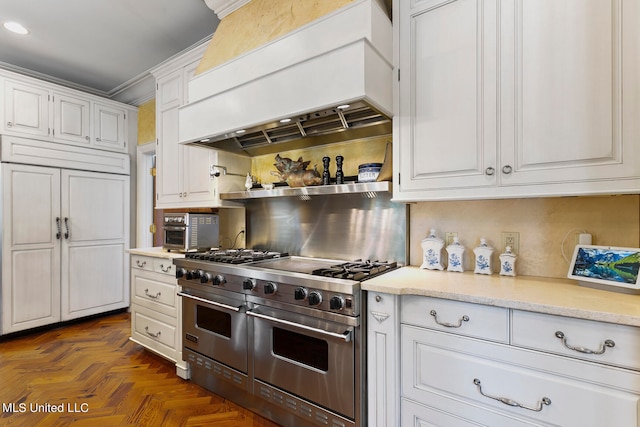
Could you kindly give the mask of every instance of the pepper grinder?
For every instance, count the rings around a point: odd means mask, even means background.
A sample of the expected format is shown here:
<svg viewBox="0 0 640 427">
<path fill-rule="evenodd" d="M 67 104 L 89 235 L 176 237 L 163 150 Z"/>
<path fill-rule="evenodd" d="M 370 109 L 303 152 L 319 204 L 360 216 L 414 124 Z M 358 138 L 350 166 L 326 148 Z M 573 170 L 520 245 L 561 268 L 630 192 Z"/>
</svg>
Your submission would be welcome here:
<svg viewBox="0 0 640 427">
<path fill-rule="evenodd" d="M 330 183 L 330 174 L 329 169 L 330 157 L 326 156 L 322 158 L 324 170 L 322 175 L 323 185 L 329 185 Z"/>
<path fill-rule="evenodd" d="M 481 274 L 492 275 L 491 260 L 491 256 L 494 251 L 493 247 L 488 245 L 485 238 L 480 238 L 480 245 L 473 250 L 476 257 L 474 273 Z"/>
<path fill-rule="evenodd" d="M 515 269 L 515 264 L 517 259 L 517 255 L 512 252 L 511 246 L 506 246 L 504 253 L 499 256 L 501 266 L 500 275 L 511 276 L 516 276 Z"/>
<path fill-rule="evenodd" d="M 337 169 L 336 174 L 336 184 L 344 184 L 344 174 L 342 169 L 344 157 L 341 155 L 337 155 L 336 158 Z"/>
<path fill-rule="evenodd" d="M 441 256 L 442 250 L 444 246 L 444 241 L 435 235 L 436 229 L 431 229 L 429 234 L 426 238 L 422 240 L 421 245 L 423 249 L 423 262 L 420 268 L 434 270 L 444 270 L 444 267 L 442 263 Z"/>
</svg>

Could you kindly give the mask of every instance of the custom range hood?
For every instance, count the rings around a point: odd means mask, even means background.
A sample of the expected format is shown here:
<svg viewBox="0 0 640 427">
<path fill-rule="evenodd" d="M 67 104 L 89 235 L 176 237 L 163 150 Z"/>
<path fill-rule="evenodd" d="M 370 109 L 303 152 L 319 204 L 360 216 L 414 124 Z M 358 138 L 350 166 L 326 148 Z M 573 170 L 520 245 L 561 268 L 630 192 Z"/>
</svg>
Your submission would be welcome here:
<svg viewBox="0 0 640 427">
<path fill-rule="evenodd" d="M 392 98 L 392 24 L 377 0 L 358 0 L 280 38 L 194 77 L 188 84 L 189 103 L 179 109 L 179 143 L 196 144 L 212 148 L 258 155 L 302 147 L 391 134 Z"/>
</svg>

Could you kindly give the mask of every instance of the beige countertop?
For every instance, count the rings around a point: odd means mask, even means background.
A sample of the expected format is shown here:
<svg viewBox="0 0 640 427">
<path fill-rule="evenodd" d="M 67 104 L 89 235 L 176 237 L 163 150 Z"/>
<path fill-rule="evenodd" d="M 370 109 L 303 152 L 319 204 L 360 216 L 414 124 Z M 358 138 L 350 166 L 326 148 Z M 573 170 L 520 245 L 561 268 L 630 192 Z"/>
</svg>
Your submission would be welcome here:
<svg viewBox="0 0 640 427">
<path fill-rule="evenodd" d="M 170 252 L 165 250 L 161 247 L 151 247 L 149 248 L 132 248 L 127 250 L 128 253 L 135 255 L 149 256 L 159 258 L 171 259 L 178 258 L 184 258 L 184 253 L 176 252 Z"/>
<path fill-rule="evenodd" d="M 425 270 L 417 267 L 408 266 L 387 273 L 362 283 L 362 289 L 367 291 L 401 295 L 420 295 L 544 313 L 606 322 L 636 326 L 640 326 L 640 295 L 632 295 L 580 286 L 575 281 L 567 279 L 556 279 L 528 276 L 509 277 L 495 274 L 490 276 L 477 274 L 470 272 L 461 273 L 442 271 Z"/>
</svg>

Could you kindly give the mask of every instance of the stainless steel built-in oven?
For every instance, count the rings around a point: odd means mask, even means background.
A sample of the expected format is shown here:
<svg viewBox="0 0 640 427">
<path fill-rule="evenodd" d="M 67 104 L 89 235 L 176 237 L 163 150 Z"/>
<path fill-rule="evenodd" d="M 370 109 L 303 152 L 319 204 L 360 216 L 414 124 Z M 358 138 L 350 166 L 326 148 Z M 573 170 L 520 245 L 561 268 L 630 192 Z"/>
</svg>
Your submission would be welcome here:
<svg viewBox="0 0 640 427">
<path fill-rule="evenodd" d="M 264 306 L 257 306 L 246 313 L 253 318 L 254 331 L 253 338 L 254 360 L 254 375 L 259 394 L 268 393 L 270 385 L 352 419 L 355 417 L 356 376 L 356 363 L 358 363 L 354 341 L 354 327 L 292 312 Z"/>
<path fill-rule="evenodd" d="M 182 334 L 184 347 L 208 356 L 242 373 L 247 373 L 248 366 L 247 349 L 247 341 L 248 333 L 247 329 L 246 304 L 243 296 L 235 297 L 229 294 L 223 295 L 216 289 L 201 290 L 202 286 L 192 285 L 178 294 L 182 297 L 183 321 L 183 329 Z"/>
</svg>

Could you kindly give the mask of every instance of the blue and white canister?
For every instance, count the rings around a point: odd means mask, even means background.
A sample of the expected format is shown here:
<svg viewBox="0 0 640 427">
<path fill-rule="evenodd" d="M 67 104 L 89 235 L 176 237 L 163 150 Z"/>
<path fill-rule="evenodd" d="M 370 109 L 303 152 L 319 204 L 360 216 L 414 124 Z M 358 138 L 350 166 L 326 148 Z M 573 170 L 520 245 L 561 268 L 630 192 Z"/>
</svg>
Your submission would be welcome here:
<svg viewBox="0 0 640 427">
<path fill-rule="evenodd" d="M 447 271 L 464 272 L 464 258 L 465 248 L 459 241 L 458 237 L 453 237 L 453 243 L 447 246 L 446 250 L 448 254 L 448 260 Z"/>
<path fill-rule="evenodd" d="M 517 255 L 512 252 L 511 246 L 507 246 L 504 253 L 499 256 L 501 268 L 500 269 L 500 275 L 511 276 L 516 276 L 515 268 L 515 264 L 517 259 Z"/>
<path fill-rule="evenodd" d="M 442 262 L 441 256 L 444 245 L 444 241 L 435 235 L 435 229 L 431 229 L 429 236 L 422 240 L 421 245 L 423 249 L 423 262 L 420 268 L 434 270 L 444 270 L 444 266 Z"/>
<path fill-rule="evenodd" d="M 480 245 L 473 250 L 475 257 L 475 266 L 474 273 L 481 274 L 492 275 L 491 258 L 494 251 L 494 248 L 488 245 L 485 238 L 480 238 Z"/>
</svg>

